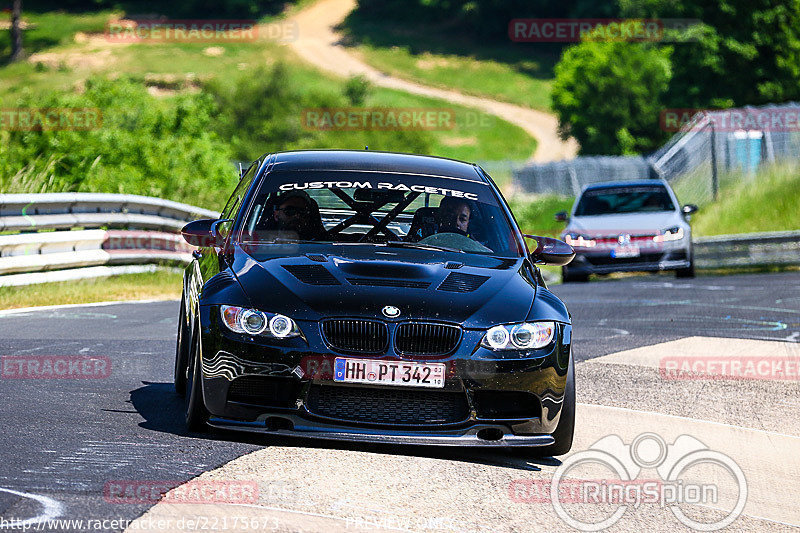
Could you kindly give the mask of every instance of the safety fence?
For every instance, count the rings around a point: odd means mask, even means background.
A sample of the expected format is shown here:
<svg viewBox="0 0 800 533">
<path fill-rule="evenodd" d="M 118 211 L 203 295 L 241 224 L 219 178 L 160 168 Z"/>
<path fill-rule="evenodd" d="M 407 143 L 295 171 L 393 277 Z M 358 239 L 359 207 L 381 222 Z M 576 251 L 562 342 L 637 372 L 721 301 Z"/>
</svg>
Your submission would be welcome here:
<svg viewBox="0 0 800 533">
<path fill-rule="evenodd" d="M 773 164 L 800 161 L 800 103 L 781 104 L 720 110 L 679 110 L 688 118 L 666 144 L 651 154 L 644 156 L 583 156 L 569 160 L 547 163 L 533 163 L 513 171 L 513 190 L 525 193 L 576 196 L 583 187 L 593 183 L 637 179 L 661 178 L 669 182 L 682 202 L 701 205 L 717 199 L 726 188 L 737 183 L 756 180 L 760 168 Z"/>
<path fill-rule="evenodd" d="M 218 213 L 189 205 L 161 199 L 134 195 L 91 193 L 49 193 L 45 194 L 0 194 L 0 254 L 0 286 L 21 285 L 150 270 L 152 264 L 169 263 L 185 264 L 190 261 L 192 248 L 179 236 L 180 229 L 189 221 L 201 218 L 218 218 Z"/>
<path fill-rule="evenodd" d="M 694 242 L 695 263 L 697 267 L 710 269 L 717 268 L 755 267 L 776 266 L 800 266 L 800 231 L 788 231 L 786 232 L 776 232 L 718 236 L 697 238 Z"/>
<path fill-rule="evenodd" d="M 152 270 L 155 263 L 187 264 L 194 248 L 182 239 L 178 231 L 189 221 L 201 218 L 218 218 L 218 213 L 188 205 L 156 198 L 129 195 L 82 193 L 54 193 L 50 194 L 0 194 L 0 250 L 0 286 L 23 285 Z M 800 231 L 699 237 L 693 242 L 697 268 L 723 268 L 800 265 Z"/>
</svg>

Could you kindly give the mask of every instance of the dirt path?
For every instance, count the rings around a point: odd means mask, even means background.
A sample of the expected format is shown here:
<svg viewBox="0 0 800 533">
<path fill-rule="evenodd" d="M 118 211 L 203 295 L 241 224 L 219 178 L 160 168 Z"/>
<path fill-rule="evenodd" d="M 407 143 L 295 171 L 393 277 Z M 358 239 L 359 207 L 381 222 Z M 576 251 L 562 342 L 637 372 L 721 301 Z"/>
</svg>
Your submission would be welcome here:
<svg viewBox="0 0 800 533">
<path fill-rule="evenodd" d="M 522 128 L 539 142 L 531 159 L 538 162 L 553 161 L 575 157 L 578 146 L 574 140 L 562 141 L 557 134 L 557 118 L 551 114 L 486 98 L 466 95 L 456 91 L 435 88 L 389 76 L 366 64 L 340 44 L 340 37 L 334 29 L 356 5 L 355 0 L 322 0 L 292 16 L 299 26 L 299 38 L 290 44 L 302 58 L 319 68 L 341 76 L 362 75 L 376 85 L 424 96 L 442 99 L 488 112 Z"/>
</svg>

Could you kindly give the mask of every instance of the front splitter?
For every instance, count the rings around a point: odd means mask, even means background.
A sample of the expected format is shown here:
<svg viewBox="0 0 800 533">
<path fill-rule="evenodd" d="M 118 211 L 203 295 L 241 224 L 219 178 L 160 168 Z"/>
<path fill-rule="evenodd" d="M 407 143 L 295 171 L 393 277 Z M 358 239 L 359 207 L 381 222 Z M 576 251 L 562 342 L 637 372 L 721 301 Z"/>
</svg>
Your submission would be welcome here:
<svg viewBox="0 0 800 533">
<path fill-rule="evenodd" d="M 466 433 L 457 434 L 450 432 L 446 434 L 434 434 L 418 432 L 391 430 L 377 432 L 359 428 L 350 428 L 344 429 L 335 426 L 321 425 L 308 425 L 307 421 L 293 417 L 284 417 L 296 422 L 294 429 L 272 428 L 262 421 L 254 422 L 246 422 L 212 417 L 208 422 L 209 426 L 220 429 L 272 435 L 370 443 L 446 446 L 497 448 L 514 447 L 540 447 L 554 444 L 556 440 L 550 435 L 520 436 L 506 433 L 501 426 L 488 425 L 471 427 Z M 477 435 L 483 430 L 502 431 L 502 438 L 482 438 Z"/>
</svg>

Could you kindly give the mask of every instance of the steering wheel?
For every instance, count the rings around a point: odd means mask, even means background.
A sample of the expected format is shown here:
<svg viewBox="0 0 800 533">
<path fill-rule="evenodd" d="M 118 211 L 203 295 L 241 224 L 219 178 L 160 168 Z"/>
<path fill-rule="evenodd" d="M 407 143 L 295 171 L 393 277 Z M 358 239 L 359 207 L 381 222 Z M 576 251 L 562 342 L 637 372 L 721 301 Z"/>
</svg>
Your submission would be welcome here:
<svg viewBox="0 0 800 533">
<path fill-rule="evenodd" d="M 457 249 L 466 252 L 493 252 L 493 250 L 466 236 L 458 233 L 446 232 L 442 232 L 431 235 L 418 241 L 419 244 L 426 244 L 448 248 Z"/>
</svg>

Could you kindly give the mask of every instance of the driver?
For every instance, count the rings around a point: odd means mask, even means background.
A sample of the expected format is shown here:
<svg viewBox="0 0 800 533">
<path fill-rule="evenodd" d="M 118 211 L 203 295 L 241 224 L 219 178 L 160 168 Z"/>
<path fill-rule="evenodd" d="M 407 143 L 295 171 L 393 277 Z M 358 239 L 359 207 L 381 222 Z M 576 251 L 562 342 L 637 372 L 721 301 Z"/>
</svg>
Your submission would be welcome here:
<svg viewBox="0 0 800 533">
<path fill-rule="evenodd" d="M 445 197 L 441 201 L 436 214 L 436 218 L 438 223 L 438 233 L 457 233 L 468 237 L 469 224 L 471 217 L 471 209 L 469 205 L 465 200 L 453 197 Z"/>
<path fill-rule="evenodd" d="M 273 218 L 278 230 L 290 234 L 292 238 L 296 238 L 300 240 L 325 240 L 327 233 L 322 224 L 318 205 L 305 191 L 293 190 L 278 196 L 274 202 Z"/>
</svg>

